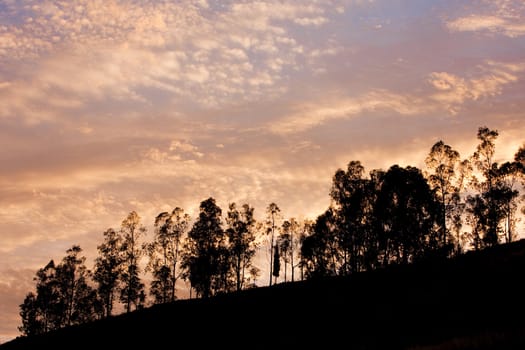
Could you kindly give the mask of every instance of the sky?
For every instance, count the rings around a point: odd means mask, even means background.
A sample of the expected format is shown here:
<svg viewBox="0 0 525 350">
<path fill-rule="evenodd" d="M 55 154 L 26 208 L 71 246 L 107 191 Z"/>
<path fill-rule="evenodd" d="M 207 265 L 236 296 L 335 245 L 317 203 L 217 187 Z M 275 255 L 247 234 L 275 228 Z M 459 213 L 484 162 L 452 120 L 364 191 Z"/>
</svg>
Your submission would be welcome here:
<svg viewBox="0 0 525 350">
<path fill-rule="evenodd" d="M 20 335 L 19 305 L 34 286 L 33 276 L 50 260 L 60 261 L 72 244 L 80 244 L 90 269 L 104 230 L 118 227 L 128 213 L 136 210 L 148 230 L 144 240 L 151 240 L 155 215 L 179 206 L 195 218 L 200 202 L 212 196 L 225 213 L 229 202 L 247 203 L 255 208 L 255 217 L 263 219 L 268 203 L 277 203 L 284 218 L 314 218 L 328 208 L 332 175 L 353 160 L 360 160 L 367 171 L 398 165 L 424 167 L 424 159 L 435 142 L 442 140 L 466 158 L 475 152 L 477 128 L 484 125 L 500 133 L 496 142 L 496 162 L 510 161 L 525 141 L 525 3 L 521 0 L 412 0 L 226 1 L 88 0 L 66 1 L 0 0 L 0 343 Z"/>
</svg>

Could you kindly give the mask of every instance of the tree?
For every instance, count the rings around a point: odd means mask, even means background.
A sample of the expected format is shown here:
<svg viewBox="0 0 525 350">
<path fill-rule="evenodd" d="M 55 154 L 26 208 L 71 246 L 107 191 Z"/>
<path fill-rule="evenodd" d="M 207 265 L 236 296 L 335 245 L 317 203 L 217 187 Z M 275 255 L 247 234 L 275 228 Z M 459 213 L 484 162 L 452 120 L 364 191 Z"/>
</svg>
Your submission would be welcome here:
<svg viewBox="0 0 525 350">
<path fill-rule="evenodd" d="M 272 280 L 273 272 L 272 274 L 273 266 L 273 260 L 274 251 L 273 253 L 274 245 L 275 231 L 277 227 L 276 221 L 278 220 L 280 212 L 280 208 L 273 202 L 267 206 L 266 211 L 266 223 L 265 221 L 266 229 L 266 234 L 270 236 L 270 245 L 269 249 L 270 257 L 270 268 L 269 285 L 272 286 Z"/>
<path fill-rule="evenodd" d="M 419 169 L 409 166 L 402 168 L 397 165 L 392 165 L 384 176 L 381 187 L 375 207 L 377 219 L 381 225 L 380 244 L 385 265 L 392 262 L 403 264 L 410 263 L 438 249 L 438 237 L 436 226 L 438 204 L 426 180 Z"/>
<path fill-rule="evenodd" d="M 525 144 L 523 144 L 516 153 L 514 158 L 515 162 L 516 162 L 520 164 L 519 169 L 521 176 L 522 182 L 522 186 L 525 186 L 525 181 L 523 181 L 523 180 L 525 176 Z M 522 213 L 525 214 L 525 207 L 522 207 Z"/>
<path fill-rule="evenodd" d="M 483 245 L 492 246 L 499 243 L 500 227 L 500 223 L 504 216 L 503 212 L 499 206 L 500 194 L 497 188 L 497 174 L 498 164 L 494 162 L 495 148 L 495 142 L 499 133 L 484 126 L 478 128 L 477 138 L 480 142 L 472 156 L 472 161 L 478 170 L 484 177 L 485 181 L 480 182 L 475 179 L 472 183 L 473 187 L 480 192 L 474 197 L 467 198 L 467 203 L 478 206 L 469 208 L 470 221 L 475 223 L 476 227 L 472 234 L 481 236 Z M 472 215 L 484 215 L 475 219 Z"/>
<path fill-rule="evenodd" d="M 348 163 L 347 170 L 338 169 L 333 177 L 330 195 L 335 216 L 335 226 L 336 241 L 338 245 L 337 253 L 340 264 L 340 274 L 347 275 L 353 272 L 358 272 L 362 270 L 364 265 L 364 258 L 366 250 L 367 227 L 370 221 L 368 214 L 367 207 L 369 203 L 369 194 L 367 191 L 369 180 L 363 178 L 364 168 L 360 161 L 352 161 Z"/>
<path fill-rule="evenodd" d="M 42 268 L 38 270 L 34 279 L 36 282 L 36 303 L 34 304 L 37 309 L 36 313 L 38 314 L 37 319 L 40 320 L 42 327 L 39 333 L 44 333 L 61 327 L 61 312 L 63 309 L 63 301 L 59 293 L 59 288 L 56 277 L 56 267 L 54 261 L 50 260 L 48 264 Z"/>
<path fill-rule="evenodd" d="M 218 291 L 223 291 L 224 285 L 223 274 L 227 250 L 225 247 L 225 234 L 222 228 L 222 223 L 221 218 L 222 212 L 221 208 L 217 205 L 215 199 L 211 197 L 200 203 L 199 212 L 199 216 L 188 233 L 183 250 L 181 268 L 185 271 L 184 278 L 189 280 L 192 288 L 196 290 L 198 296 L 204 298 L 208 298 Z"/>
<path fill-rule="evenodd" d="M 295 260 L 296 248 L 299 244 L 301 229 L 304 235 L 304 229 L 300 223 L 294 218 L 291 218 L 282 222 L 280 234 L 278 240 L 278 245 L 280 249 L 281 258 L 284 263 L 284 281 L 287 282 L 287 266 L 290 265 L 291 275 L 291 280 L 292 282 L 296 279 L 294 274 L 296 266 Z"/>
<path fill-rule="evenodd" d="M 98 285 L 97 292 L 103 304 L 104 314 L 107 317 L 111 316 L 113 308 L 115 293 L 118 291 L 119 277 L 122 271 L 123 257 L 121 250 L 122 239 L 115 230 L 110 228 L 103 233 L 104 239 L 103 243 L 97 246 L 99 256 L 96 258 L 95 263 L 93 279 Z"/>
<path fill-rule="evenodd" d="M 301 255 L 301 265 L 307 278 L 314 278 L 337 275 L 337 271 L 339 271 L 338 261 L 336 252 L 338 248 L 336 243 L 335 234 L 335 220 L 334 211 L 331 206 L 322 214 L 317 217 L 311 228 L 311 234 L 305 236 L 302 242 L 300 251 Z"/>
<path fill-rule="evenodd" d="M 36 283 L 36 293 L 31 292 L 27 294 L 23 302 L 20 306 L 20 315 L 22 319 L 22 325 L 18 328 L 24 335 L 32 335 L 41 334 L 67 326 L 85 323 L 95 320 L 101 313 L 101 305 L 98 301 L 96 291 L 88 284 L 90 272 L 85 265 L 85 257 L 79 254 L 83 251 L 77 244 L 66 251 L 66 255 L 57 266 L 52 259 L 44 268 L 38 270 L 34 279 Z"/>
<path fill-rule="evenodd" d="M 36 281 L 36 293 L 30 292 L 26 295 L 24 301 L 20 306 L 20 315 L 22 319 L 22 324 L 18 329 L 25 335 L 33 335 L 42 334 L 61 327 L 60 320 L 61 301 L 56 280 L 56 269 L 54 261 L 50 260 L 48 264 L 38 270 L 33 280 Z"/>
<path fill-rule="evenodd" d="M 517 210 L 520 199 L 519 196 L 519 191 L 515 188 L 520 178 L 523 178 L 524 169 L 523 164 L 516 160 L 512 162 L 505 162 L 498 168 L 496 173 L 497 179 L 496 184 L 497 202 L 500 203 L 500 207 L 503 211 L 504 223 L 502 231 L 505 238 L 506 244 L 511 242 L 518 236 L 514 233 L 516 225 L 517 219 L 515 214 Z M 515 159 L 519 159 L 519 152 L 515 154 Z"/>
<path fill-rule="evenodd" d="M 254 218 L 254 208 L 244 203 L 240 211 L 234 202 L 229 204 L 229 208 L 226 220 L 228 227 L 226 231 L 228 239 L 228 250 L 231 256 L 233 270 L 235 277 L 236 290 L 240 290 L 244 287 L 246 269 L 252 268 L 252 260 L 255 255 L 257 246 L 255 240 L 254 230 L 256 222 Z"/>
<path fill-rule="evenodd" d="M 155 232 L 154 241 L 145 246 L 149 256 L 148 269 L 152 270 L 153 276 L 150 292 L 154 297 L 157 304 L 176 300 L 176 284 L 180 274 L 177 268 L 180 252 L 182 237 L 186 232 L 189 225 L 190 218 L 188 214 L 185 214 L 182 208 L 176 207 L 171 213 L 163 212 L 158 215 L 155 220 Z"/>
<path fill-rule="evenodd" d="M 144 294 L 144 285 L 141 281 L 139 274 L 140 270 L 139 264 L 141 259 L 144 254 L 144 249 L 140 244 L 140 239 L 142 235 L 146 233 L 146 228 L 142 225 L 140 216 L 132 210 L 122 222 L 120 232 L 122 240 L 121 250 L 123 254 L 123 267 L 120 278 L 121 281 L 120 300 L 125 306 L 126 312 L 130 313 L 133 304 L 137 310 L 141 305 L 141 295 Z"/>
<path fill-rule="evenodd" d="M 272 276 L 273 274 L 274 280 L 274 284 L 278 283 L 277 282 L 277 278 L 279 277 L 280 273 L 280 259 L 279 246 L 276 245 L 274 248 L 273 263 Z"/>
<path fill-rule="evenodd" d="M 63 321 L 61 323 L 66 326 L 85 323 L 96 319 L 100 312 L 96 292 L 88 283 L 92 273 L 86 268 L 85 264 L 86 256 L 80 256 L 82 250 L 79 245 L 75 245 L 66 251 L 66 255 L 56 269 L 56 277 L 59 288 L 59 296 L 62 301 L 63 311 L 62 317 Z"/>
<path fill-rule="evenodd" d="M 22 304 L 20 304 L 20 314 L 22 321 L 22 325 L 17 328 L 23 335 L 30 336 L 41 334 L 45 332 L 45 327 L 37 297 L 33 292 L 29 292 L 26 296 Z"/>
<path fill-rule="evenodd" d="M 292 239 L 293 235 L 291 225 L 291 221 L 285 220 L 281 225 L 279 237 L 277 238 L 277 242 L 276 246 L 280 252 L 280 256 L 283 261 L 284 265 L 284 282 L 287 282 L 287 269 L 288 265 L 291 261 L 291 255 L 293 254 L 292 245 Z"/>
<path fill-rule="evenodd" d="M 428 168 L 431 172 L 428 176 L 429 183 L 436 194 L 440 203 L 440 216 L 441 240 L 441 246 L 446 247 L 449 242 L 450 231 L 448 228 L 447 221 L 451 221 L 459 203 L 460 194 L 463 189 L 463 183 L 461 173 L 458 174 L 457 169 L 460 165 L 460 153 L 440 140 L 433 145 L 425 161 Z"/>
<path fill-rule="evenodd" d="M 304 280 L 304 275 L 305 267 L 307 259 L 303 256 L 302 247 L 306 239 L 313 234 L 313 228 L 314 224 L 312 220 L 307 219 L 302 222 L 301 229 L 297 242 L 299 250 L 299 261 L 297 264 L 300 270 L 300 281 Z"/>
</svg>

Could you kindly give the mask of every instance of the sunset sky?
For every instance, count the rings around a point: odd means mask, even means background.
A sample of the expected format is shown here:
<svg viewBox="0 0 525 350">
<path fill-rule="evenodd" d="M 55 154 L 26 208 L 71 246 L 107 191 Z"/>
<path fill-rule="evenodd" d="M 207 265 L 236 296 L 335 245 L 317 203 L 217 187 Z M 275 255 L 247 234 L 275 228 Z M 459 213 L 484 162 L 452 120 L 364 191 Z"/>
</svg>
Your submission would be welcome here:
<svg viewBox="0 0 525 350">
<path fill-rule="evenodd" d="M 328 207 L 332 174 L 352 160 L 360 160 L 367 171 L 394 165 L 424 167 L 424 159 L 435 142 L 441 139 L 467 157 L 475 150 L 477 128 L 483 125 L 498 131 L 497 162 L 511 160 L 525 139 L 525 3 L 521 0 L 460 0 L 194 1 L 70 0 L 58 1 L 0 0 L 0 343 L 19 335 L 19 305 L 34 286 L 34 273 L 51 259 L 59 261 L 73 244 L 80 244 L 91 268 L 104 231 L 110 227 L 117 228 L 128 213 L 135 209 L 148 229 L 145 241 L 152 238 L 155 215 L 179 206 L 195 218 L 200 201 L 212 196 L 225 212 L 229 202 L 249 203 L 262 220 L 267 204 L 275 201 L 284 217 L 314 218 Z"/>
</svg>

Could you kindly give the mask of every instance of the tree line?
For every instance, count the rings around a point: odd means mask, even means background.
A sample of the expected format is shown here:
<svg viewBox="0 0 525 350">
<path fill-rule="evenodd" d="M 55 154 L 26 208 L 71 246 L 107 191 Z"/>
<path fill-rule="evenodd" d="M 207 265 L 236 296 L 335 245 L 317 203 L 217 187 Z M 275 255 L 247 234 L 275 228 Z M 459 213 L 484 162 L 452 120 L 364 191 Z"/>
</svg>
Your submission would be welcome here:
<svg viewBox="0 0 525 350">
<path fill-rule="evenodd" d="M 92 269 L 88 269 L 81 247 L 74 244 L 58 264 L 52 260 L 35 274 L 36 289 L 28 293 L 20 307 L 21 325 L 18 330 L 24 335 L 34 335 L 111 316 L 117 301 L 127 313 L 144 307 L 148 303 L 161 304 L 177 300 L 177 281 L 189 282 L 191 294 L 203 298 L 257 286 L 256 281 L 262 271 L 255 263 L 255 256 L 262 252 L 269 256 L 269 285 L 277 283 L 280 276 L 284 282 L 296 280 L 295 272 L 302 279 L 344 275 L 381 268 L 391 264 L 408 264 L 432 257 L 452 257 L 470 249 L 477 250 L 515 240 L 518 236 L 516 230 L 522 198 L 520 191 L 525 179 L 525 144 L 517 150 L 512 161 L 499 164 L 494 160 L 498 131 L 484 126 L 478 128 L 476 150 L 463 160 L 458 152 L 440 140 L 432 146 L 425 160 L 425 170 L 410 166 L 393 165 L 387 170 L 375 169 L 367 173 L 359 160 L 350 161 L 345 169 L 338 169 L 332 177 L 329 207 L 313 220 L 284 219 L 277 204 L 272 202 L 267 206 L 264 220 L 256 220 L 253 207 L 248 204 L 229 203 L 225 215 L 212 196 L 200 203 L 198 217 L 193 219 L 180 207 L 157 215 L 154 222 L 154 233 L 151 242 L 143 242 L 146 229 L 137 213 L 133 210 L 124 218 L 118 230 L 110 228 L 103 232 L 103 242 L 97 246 L 98 254 Z M 151 278 L 147 292 L 142 276 L 150 272 Z"/>
</svg>

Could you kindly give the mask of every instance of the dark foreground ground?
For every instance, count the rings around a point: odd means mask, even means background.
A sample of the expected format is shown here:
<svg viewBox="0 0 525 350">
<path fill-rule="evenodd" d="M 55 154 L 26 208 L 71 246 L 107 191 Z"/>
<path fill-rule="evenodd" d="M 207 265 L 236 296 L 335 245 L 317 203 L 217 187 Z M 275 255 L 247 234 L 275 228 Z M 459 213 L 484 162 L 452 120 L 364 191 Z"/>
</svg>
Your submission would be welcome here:
<svg viewBox="0 0 525 350">
<path fill-rule="evenodd" d="M 0 350 L 23 349 L 133 349 L 137 348 L 156 349 L 341 349 L 482 350 L 525 349 L 525 240 L 507 245 L 503 245 L 477 253 L 469 253 L 453 260 L 429 262 L 354 275 L 352 277 L 290 283 L 258 288 L 216 297 L 206 300 L 181 300 L 171 304 L 160 305 L 80 326 L 68 328 L 30 339 L 21 337 L 0 346 Z"/>
</svg>

